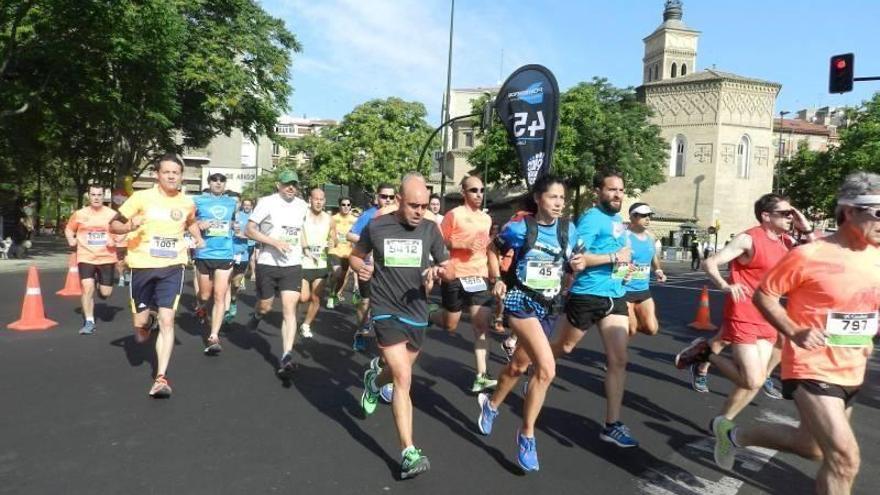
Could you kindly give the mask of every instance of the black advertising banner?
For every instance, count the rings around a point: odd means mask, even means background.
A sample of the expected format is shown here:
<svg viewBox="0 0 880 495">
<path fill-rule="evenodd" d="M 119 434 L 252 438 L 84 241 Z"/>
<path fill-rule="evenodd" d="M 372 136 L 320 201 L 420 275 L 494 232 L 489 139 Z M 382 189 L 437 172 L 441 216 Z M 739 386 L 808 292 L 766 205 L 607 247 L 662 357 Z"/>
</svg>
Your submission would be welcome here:
<svg viewBox="0 0 880 495">
<path fill-rule="evenodd" d="M 540 65 L 526 65 L 513 72 L 503 84 L 495 101 L 495 108 L 508 133 L 508 137 L 518 156 L 522 173 L 530 190 L 538 178 L 549 173 L 558 129 L 559 90 L 556 79 L 548 69 Z"/>
</svg>

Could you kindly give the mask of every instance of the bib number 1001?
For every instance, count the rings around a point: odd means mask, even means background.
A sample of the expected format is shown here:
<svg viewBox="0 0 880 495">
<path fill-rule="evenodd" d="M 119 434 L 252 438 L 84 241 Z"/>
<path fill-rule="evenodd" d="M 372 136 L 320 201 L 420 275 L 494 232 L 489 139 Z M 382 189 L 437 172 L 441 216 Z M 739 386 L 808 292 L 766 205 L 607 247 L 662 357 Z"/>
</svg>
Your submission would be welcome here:
<svg viewBox="0 0 880 495">
<path fill-rule="evenodd" d="M 545 129 L 545 122 L 542 110 L 537 110 L 536 119 L 531 121 L 531 123 L 528 122 L 529 116 L 529 112 L 518 112 L 514 114 L 514 123 L 513 128 L 515 137 L 523 137 L 528 132 L 529 137 L 535 137 L 536 133 Z"/>
</svg>

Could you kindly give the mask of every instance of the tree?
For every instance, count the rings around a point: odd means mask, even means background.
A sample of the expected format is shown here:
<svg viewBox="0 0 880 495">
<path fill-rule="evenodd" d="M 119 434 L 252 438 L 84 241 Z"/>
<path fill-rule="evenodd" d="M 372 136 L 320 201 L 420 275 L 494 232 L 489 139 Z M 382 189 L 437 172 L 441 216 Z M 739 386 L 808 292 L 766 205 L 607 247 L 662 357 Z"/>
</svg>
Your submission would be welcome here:
<svg viewBox="0 0 880 495">
<path fill-rule="evenodd" d="M 372 100 L 358 106 L 344 118 L 338 126 L 324 129 L 320 135 L 289 141 L 286 145 L 293 156 L 300 153 L 307 155 L 310 161 L 310 180 L 313 185 L 327 183 L 358 185 L 369 190 L 384 182 L 398 182 L 405 173 L 416 171 L 427 175 L 431 164 L 427 161 L 418 168 L 419 152 L 433 130 L 425 119 L 427 113 L 423 104 L 392 97 L 384 100 L 378 99 Z"/>
<path fill-rule="evenodd" d="M 553 162 L 553 173 L 566 179 L 578 199 L 580 189 L 591 184 L 595 171 L 600 168 L 615 168 L 623 173 L 628 193 L 637 189 L 644 190 L 664 180 L 662 169 L 667 159 L 668 144 L 660 137 L 659 127 L 649 122 L 650 108 L 637 100 L 633 89 L 617 89 L 604 79 L 594 78 L 592 82 L 583 82 L 562 93 L 560 100 L 560 122 Z M 496 119 L 489 129 L 481 129 L 479 121 L 475 119 L 474 124 L 480 131 L 481 143 L 469 154 L 469 159 L 478 171 L 488 167 L 488 181 L 511 185 L 522 185 L 519 164 L 502 124 Z M 484 98 L 474 102 L 474 113 L 481 110 Z"/>
</svg>

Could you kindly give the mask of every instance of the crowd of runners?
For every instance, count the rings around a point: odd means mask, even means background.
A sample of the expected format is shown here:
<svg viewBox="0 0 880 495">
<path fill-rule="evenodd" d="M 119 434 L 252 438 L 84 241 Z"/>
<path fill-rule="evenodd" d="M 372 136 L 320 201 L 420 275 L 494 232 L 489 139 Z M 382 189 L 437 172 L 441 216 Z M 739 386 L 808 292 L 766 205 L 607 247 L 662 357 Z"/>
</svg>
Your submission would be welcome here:
<svg viewBox="0 0 880 495">
<path fill-rule="evenodd" d="M 254 201 L 226 190 L 226 176 L 213 173 L 203 194 L 191 198 L 181 191 L 184 162 L 170 153 L 156 161 L 157 186 L 136 192 L 115 209 L 103 205 L 104 188 L 89 188 L 89 205 L 75 212 L 65 228 L 68 243 L 77 249 L 84 321 L 80 334 L 95 333 L 94 296 L 109 298 L 115 284 L 129 283 L 135 340 L 143 343 L 155 336 L 157 368 L 148 396 L 163 399 L 173 393 L 166 374 L 174 345 L 175 317 L 187 267 L 193 265 L 197 316 L 203 327 L 206 355 L 222 353 L 221 328 L 236 316 L 238 291 L 253 277 L 257 301 L 246 328 L 256 329 L 279 297 L 282 319 L 278 377 L 288 382 L 295 374 L 294 346 L 298 338 L 311 339 L 321 305 L 333 309 L 348 297 L 357 310 L 357 321 L 352 322 L 352 349 L 367 352 L 373 338 L 378 354 L 364 371 L 360 402 L 365 416 L 374 413 L 380 400 L 391 404 L 401 452 L 400 478 L 413 477 L 431 468 L 427 455 L 415 445 L 410 390 L 414 366 L 432 325 L 455 333 L 465 312 L 474 331 L 474 378 L 469 391 L 476 394 L 478 413 L 475 429 L 490 436 L 502 402 L 523 379 L 522 422 L 516 434 L 515 459 L 525 472 L 540 469 L 535 428 L 559 358 L 571 352 L 591 328 L 599 334 L 605 353 L 605 418 L 599 439 L 621 448 L 638 448 L 637 434 L 624 423 L 628 345 L 637 335 L 652 336 L 660 329 L 649 284 L 666 281 L 650 226 L 653 211 L 647 203 L 634 203 L 623 213 L 624 177 L 615 171 L 598 172 L 593 182 L 594 204 L 575 220 L 567 218 L 565 182 L 550 175 L 539 178 L 528 195 L 525 207 L 499 228 L 483 209 L 485 186 L 478 176 L 467 176 L 459 183 L 463 204 L 440 215 L 440 198 L 430 195 L 424 178 L 415 172 L 404 176 L 399 185 L 380 184 L 372 207 L 356 217 L 350 198 L 340 198 L 336 215 L 327 212 L 322 188 L 301 189 L 296 172 L 285 170 L 276 175 L 276 193 Z M 705 419 L 715 440 L 715 461 L 723 469 L 732 470 L 737 448 L 755 445 L 794 453 L 821 462 L 816 481 L 819 493 L 848 493 L 859 468 L 859 448 L 850 424 L 852 402 L 862 384 L 877 330 L 880 288 L 880 175 L 859 172 L 849 175 L 840 187 L 835 215 L 836 233 L 816 240 L 812 223 L 781 195 L 765 194 L 754 205 L 755 224 L 701 264 L 710 280 L 727 295 L 721 329 L 712 339 L 698 338 L 674 357 L 674 366 L 690 372 L 694 390 L 707 393 L 710 364 L 734 386 L 718 415 Z M 737 426 L 733 421 L 762 388 L 769 397 L 794 399 L 801 421 L 798 427 L 776 424 Z M 510 329 L 503 346 L 509 361 L 494 379 L 489 368 L 489 334 Z M 780 363 L 782 384 L 780 394 L 769 375 Z M 434 288 L 439 288 L 440 306 L 428 303 Z"/>
</svg>

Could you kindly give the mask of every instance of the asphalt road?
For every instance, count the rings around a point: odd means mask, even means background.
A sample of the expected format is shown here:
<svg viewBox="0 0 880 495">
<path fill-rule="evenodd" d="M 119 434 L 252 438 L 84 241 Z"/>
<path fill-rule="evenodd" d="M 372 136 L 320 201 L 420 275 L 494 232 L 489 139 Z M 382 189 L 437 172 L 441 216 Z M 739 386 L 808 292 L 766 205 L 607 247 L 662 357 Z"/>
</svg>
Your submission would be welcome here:
<svg viewBox="0 0 880 495">
<path fill-rule="evenodd" d="M 18 318 L 26 278 L 23 272 L 3 274 L 0 289 L 0 447 L 0 493 L 21 494 L 64 493 L 198 494 L 203 493 L 417 493 L 421 495 L 457 493 L 560 494 L 591 493 L 702 494 L 810 493 L 816 464 L 793 456 L 761 449 L 744 452 L 732 473 L 715 468 L 705 425 L 721 406 L 729 385 L 717 376 L 710 377 L 711 394 L 692 392 L 688 375 L 670 365 L 675 352 L 698 334 L 684 327 L 694 316 L 703 277 L 679 271 L 665 286 L 654 288 L 663 330 L 656 338 L 640 336 L 632 343 L 623 417 L 642 447 L 623 451 L 597 440 L 604 411 L 601 343 L 595 334 L 588 335 L 572 355 L 562 361 L 538 425 L 537 442 L 542 471 L 523 476 L 515 464 L 514 436 L 523 402 L 518 390 L 503 406 L 491 437 L 480 436 L 474 423 L 479 410 L 474 396 L 466 391 L 473 377 L 470 325 L 463 323 L 456 336 L 432 329 L 416 368 L 413 389 L 415 442 L 431 458 L 432 471 L 411 481 L 396 481 L 399 453 L 390 407 L 383 405 L 367 420 L 359 408 L 361 375 L 371 356 L 350 351 L 353 309 L 322 310 L 314 327 L 315 339 L 297 342 L 298 372 L 288 388 L 274 377 L 280 345 L 279 314 L 275 311 L 255 333 L 243 328 L 254 298 L 251 286 L 243 297 L 238 319 L 223 332 L 224 353 L 213 359 L 202 354 L 202 333 L 192 315 L 192 290 L 183 297 L 169 377 L 175 390 L 170 401 L 147 399 L 153 365 L 150 348 L 133 343 L 127 306 L 127 290 L 117 290 L 106 305 L 98 304 L 98 333 L 92 337 L 79 336 L 78 298 L 62 298 L 53 294 L 63 286 L 64 271 L 40 272 L 48 316 L 61 323 L 50 331 L 18 333 L 6 330 L 4 325 Z M 880 477 L 872 461 L 880 456 L 880 431 L 876 422 L 880 408 L 880 363 L 874 358 L 866 385 L 856 404 L 853 422 L 861 444 L 863 463 L 855 492 L 874 493 Z M 797 421 L 793 404 L 759 396 L 738 421 Z M 496 375 L 503 363 L 499 346 L 493 344 L 490 371 Z M 712 292 L 712 315 L 720 316 L 720 295 Z"/>
</svg>

